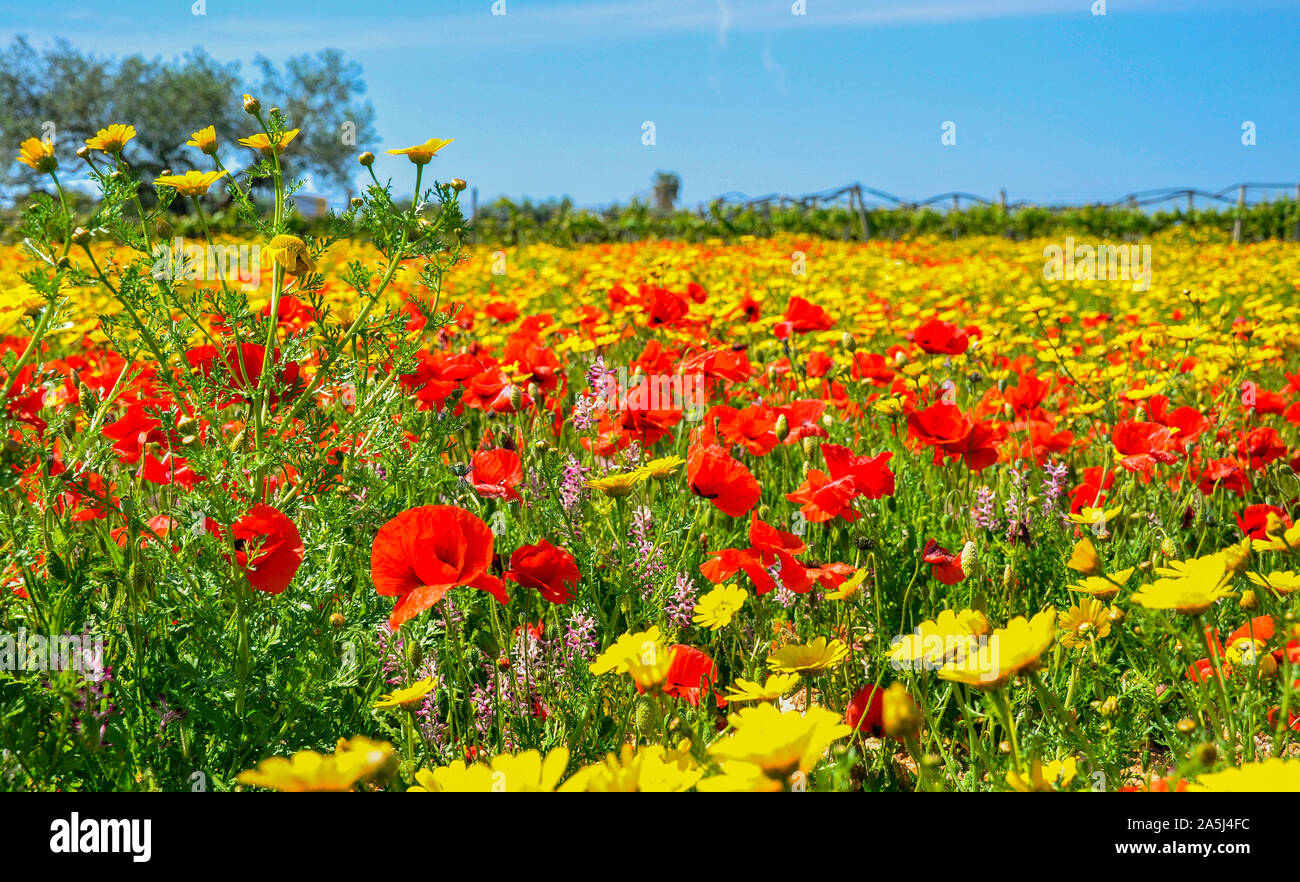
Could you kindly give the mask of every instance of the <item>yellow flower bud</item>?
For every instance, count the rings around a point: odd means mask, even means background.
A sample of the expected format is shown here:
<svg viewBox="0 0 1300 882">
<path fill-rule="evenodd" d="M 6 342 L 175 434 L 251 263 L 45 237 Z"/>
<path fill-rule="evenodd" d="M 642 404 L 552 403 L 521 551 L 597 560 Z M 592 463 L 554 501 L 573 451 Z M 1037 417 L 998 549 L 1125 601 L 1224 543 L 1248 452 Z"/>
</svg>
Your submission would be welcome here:
<svg viewBox="0 0 1300 882">
<path fill-rule="evenodd" d="M 883 697 L 883 724 L 885 732 L 888 736 L 896 738 L 906 738 L 914 735 L 920 730 L 923 720 L 920 710 L 902 683 L 896 682 L 887 689 Z"/>
</svg>

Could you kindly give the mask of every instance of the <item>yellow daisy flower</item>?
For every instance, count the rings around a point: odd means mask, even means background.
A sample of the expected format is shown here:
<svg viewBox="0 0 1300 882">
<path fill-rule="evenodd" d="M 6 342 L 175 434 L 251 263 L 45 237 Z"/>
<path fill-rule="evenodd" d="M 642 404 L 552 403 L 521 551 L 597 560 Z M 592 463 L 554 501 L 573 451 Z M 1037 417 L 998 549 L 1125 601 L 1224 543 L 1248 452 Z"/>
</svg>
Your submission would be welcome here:
<svg viewBox="0 0 1300 882">
<path fill-rule="evenodd" d="M 266 157 L 272 156 L 272 144 L 269 136 L 265 133 L 257 133 L 250 137 L 240 138 L 238 143 L 247 147 L 258 150 Z M 278 137 L 274 145 L 274 153 L 283 153 L 288 144 L 299 134 L 300 130 L 295 128 L 284 132 Z"/>
<path fill-rule="evenodd" d="M 993 689 L 1003 685 L 1016 675 L 1036 668 L 1042 655 L 1055 639 L 1056 610 L 1050 607 L 1036 615 L 1030 620 L 1022 616 L 1012 619 L 1005 628 L 996 629 L 986 643 L 974 651 L 969 651 L 959 660 L 940 669 L 939 677 L 983 689 Z"/>
<path fill-rule="evenodd" d="M 914 633 L 897 638 L 891 644 L 890 660 L 894 668 L 935 669 L 964 657 L 976 638 L 990 633 L 992 629 L 983 612 L 963 608 L 960 612 L 944 609 L 935 620 L 922 621 Z"/>
<path fill-rule="evenodd" d="M 427 163 L 442 149 L 454 141 L 454 139 L 445 139 L 431 138 L 424 143 L 410 147 L 385 151 L 391 155 L 406 155 L 413 164 L 422 165 Z"/>
<path fill-rule="evenodd" d="M 20 153 L 16 158 L 18 162 L 24 164 L 41 173 L 47 173 L 55 170 L 58 165 L 57 159 L 54 154 L 54 146 L 51 140 L 43 140 L 33 137 L 22 142 L 20 146 Z"/>
<path fill-rule="evenodd" d="M 273 757 L 264 760 L 254 769 L 241 772 L 236 779 L 239 784 L 287 792 L 337 792 L 350 791 L 359 783 L 391 774 L 396 764 L 396 757 L 391 744 L 373 741 L 363 736 L 357 736 L 350 740 L 339 739 L 335 754 L 323 755 L 311 750 L 299 751 L 289 758 Z"/>
<path fill-rule="evenodd" d="M 1109 509 L 1105 509 L 1086 506 L 1077 514 L 1068 514 L 1068 519 L 1074 523 L 1086 526 L 1104 526 L 1115 518 L 1123 508 L 1120 504 Z"/>
<path fill-rule="evenodd" d="M 736 682 L 723 697 L 730 703 L 745 703 L 759 701 L 775 702 L 792 690 L 800 681 L 799 674 L 774 674 L 768 676 L 762 685 L 742 678 L 737 678 Z"/>
<path fill-rule="evenodd" d="M 218 171 L 201 172 L 192 170 L 180 175 L 161 175 L 153 181 L 156 186 L 167 186 L 176 189 L 181 195 L 194 197 L 205 194 L 213 183 L 228 174 L 226 170 Z"/>
<path fill-rule="evenodd" d="M 1064 759 L 1050 762 L 1044 765 L 1037 759 L 1032 760 L 1030 773 L 1026 777 L 1015 771 L 1009 771 L 1006 776 L 1007 783 L 1014 789 L 1021 792 L 1052 792 L 1058 787 L 1066 788 L 1077 775 L 1077 759 L 1071 756 Z"/>
<path fill-rule="evenodd" d="M 1288 594 L 1300 589 L 1300 573 L 1292 571 L 1275 571 L 1266 575 L 1256 572 L 1251 572 L 1246 575 L 1252 582 L 1259 586 L 1268 588 L 1280 595 Z"/>
<path fill-rule="evenodd" d="M 792 711 L 783 713 L 770 703 L 764 703 L 738 711 L 727 718 L 733 732 L 709 745 L 709 753 L 724 764 L 735 762 L 756 768 L 765 778 L 787 787 L 793 784 L 796 774 L 809 772 L 834 741 L 850 734 L 852 729 L 844 724 L 839 714 L 820 707 L 812 707 L 803 713 Z M 700 790 L 717 789 L 718 783 L 710 785 L 707 779 L 700 782 Z"/>
<path fill-rule="evenodd" d="M 601 493 L 607 497 L 620 497 L 630 494 L 635 486 L 646 478 L 645 474 L 639 471 L 610 474 L 600 478 L 588 480 L 586 486 Z"/>
<path fill-rule="evenodd" d="M 1140 587 L 1130 598 L 1134 604 L 1151 609 L 1175 610 L 1185 615 L 1198 615 L 1206 611 L 1218 600 L 1231 596 L 1225 558 L 1217 554 L 1185 562 L 1173 561 L 1169 567 L 1157 569 L 1158 573 L 1170 575 L 1153 583 Z"/>
<path fill-rule="evenodd" d="M 433 677 L 428 677 L 409 686 L 381 696 L 381 699 L 372 705 L 375 709 L 394 708 L 415 709 L 421 704 L 423 699 L 437 686 L 437 679 Z"/>
<path fill-rule="evenodd" d="M 696 603 L 693 614 L 693 622 L 715 632 L 729 624 L 734 616 L 743 606 L 748 596 L 748 591 L 733 584 L 718 586 L 700 598 Z"/>
<path fill-rule="evenodd" d="M 1065 632 L 1060 639 L 1061 645 L 1070 648 L 1089 645 L 1095 640 L 1106 637 L 1110 633 L 1111 624 L 1108 606 L 1091 598 L 1086 598 L 1058 616 L 1057 628 Z"/>
<path fill-rule="evenodd" d="M 1131 567 L 1114 573 L 1089 577 L 1069 587 L 1070 592 L 1084 593 L 1100 600 L 1111 600 L 1118 594 L 1120 587 L 1124 586 L 1136 569 Z"/>
<path fill-rule="evenodd" d="M 643 479 L 649 479 L 662 480 L 668 477 L 682 465 L 686 463 L 686 459 L 680 456 L 673 455 L 656 459 L 646 463 L 634 471 Z"/>
<path fill-rule="evenodd" d="M 603 762 L 587 766 L 577 771 L 559 788 L 559 792 L 682 792 L 694 787 L 703 774 L 683 742 L 683 749 L 670 749 L 660 745 L 652 745 L 636 749 L 630 744 L 623 744 L 619 754 L 609 753 Z"/>
<path fill-rule="evenodd" d="M 1198 783 L 1189 784 L 1188 790 L 1192 792 L 1300 792 L 1300 760 L 1289 760 L 1273 757 L 1260 762 L 1248 763 L 1238 768 L 1200 775 Z"/>
<path fill-rule="evenodd" d="M 861 568 L 857 570 L 836 589 L 824 595 L 827 599 L 840 600 L 850 599 L 858 593 L 868 573 L 867 568 Z"/>
<path fill-rule="evenodd" d="M 416 774 L 417 784 L 408 788 L 408 792 L 553 792 L 560 781 L 568 762 L 569 753 L 566 747 L 556 747 L 543 758 L 537 749 L 517 754 L 500 754 L 487 763 L 477 763 L 467 766 L 461 759 L 433 770 L 421 769 Z"/>
<path fill-rule="evenodd" d="M 115 155 L 121 152 L 127 142 L 136 137 L 136 131 L 132 125 L 113 124 L 98 131 L 95 137 L 86 140 L 85 144 L 91 148 Z"/>
<path fill-rule="evenodd" d="M 308 247 L 302 239 L 288 234 L 282 234 L 274 237 L 269 244 L 261 248 L 261 258 L 263 263 L 277 262 L 291 275 L 302 275 L 316 270 L 316 263 L 311 259 Z"/>
<path fill-rule="evenodd" d="M 194 146 L 200 149 L 204 154 L 213 155 L 217 152 L 217 139 L 215 131 L 215 127 L 210 125 L 191 134 L 191 138 L 186 143 L 187 146 Z"/>
<path fill-rule="evenodd" d="M 767 659 L 768 668 L 779 673 L 798 673 L 803 674 L 816 673 L 830 669 L 842 663 L 848 657 L 848 647 L 838 639 L 828 640 L 824 637 L 819 637 L 808 644 L 793 644 L 783 647 Z"/>
</svg>

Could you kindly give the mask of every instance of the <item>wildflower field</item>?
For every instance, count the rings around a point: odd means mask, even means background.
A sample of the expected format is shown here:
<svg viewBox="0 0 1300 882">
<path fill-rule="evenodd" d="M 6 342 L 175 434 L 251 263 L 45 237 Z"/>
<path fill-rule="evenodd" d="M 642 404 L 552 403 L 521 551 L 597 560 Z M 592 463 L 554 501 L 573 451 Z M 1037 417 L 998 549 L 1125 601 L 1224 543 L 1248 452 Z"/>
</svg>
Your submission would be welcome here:
<svg viewBox="0 0 1300 882">
<path fill-rule="evenodd" d="M 437 180 L 456 147 L 438 139 L 409 148 L 410 181 L 379 182 L 315 234 L 287 235 L 291 202 L 278 157 L 294 149 L 292 123 L 247 98 L 250 137 L 229 145 L 201 128 L 189 144 L 193 171 L 140 181 L 122 155 L 135 130 L 108 126 L 81 155 L 103 196 L 89 219 L 66 211 L 54 156 L 33 138 L 19 159 L 49 175 L 52 194 L 28 206 L 21 241 L 0 251 L 3 403 L 0 787 L 6 790 L 1300 790 L 1300 525 L 1300 244 L 1272 241 L 1239 246 L 1189 228 L 1150 237 L 1150 283 L 1052 277 L 1043 255 L 1063 242 L 979 237 L 852 243 L 796 238 L 506 248 L 476 245 L 458 201 L 465 182 Z M 245 234 L 177 242 L 166 217 L 182 203 L 199 219 L 218 191 L 236 200 Z M 247 176 L 225 173 L 234 153 L 263 157 Z M 274 195 L 267 211 L 250 198 L 254 183 Z"/>
</svg>

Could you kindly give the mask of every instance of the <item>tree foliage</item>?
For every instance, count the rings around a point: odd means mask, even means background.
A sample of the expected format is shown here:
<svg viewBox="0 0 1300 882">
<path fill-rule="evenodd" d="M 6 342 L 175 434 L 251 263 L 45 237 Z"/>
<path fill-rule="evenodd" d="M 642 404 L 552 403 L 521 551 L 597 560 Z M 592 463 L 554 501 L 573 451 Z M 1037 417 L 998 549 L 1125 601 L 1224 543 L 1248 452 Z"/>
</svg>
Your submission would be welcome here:
<svg viewBox="0 0 1300 882">
<path fill-rule="evenodd" d="M 256 128 L 241 108 L 241 93 L 259 94 L 268 106 L 279 105 L 302 128 L 289 161 L 292 175 L 310 175 L 313 189 L 349 187 L 356 143 L 376 141 L 373 106 L 361 97 L 366 89 L 359 63 L 346 61 L 337 49 L 293 57 L 280 68 L 264 56 L 256 58 L 257 81 L 244 79 L 239 62 L 222 63 L 198 48 L 170 61 L 134 55 L 119 58 L 95 56 L 60 40 L 41 51 L 20 35 L 0 52 L 0 143 L 11 150 L 28 137 L 53 139 L 62 168 L 78 168 L 75 150 L 100 128 L 114 122 L 131 124 L 138 130 L 125 155 L 143 178 L 192 167 L 198 157 L 185 144 L 199 119 L 215 127 L 224 157 L 234 156 L 232 145 Z M 38 187 L 38 175 L 11 159 L 0 164 L 0 186 L 10 197 Z M 246 154 L 234 162 L 256 162 L 256 155 L 235 146 Z"/>
</svg>

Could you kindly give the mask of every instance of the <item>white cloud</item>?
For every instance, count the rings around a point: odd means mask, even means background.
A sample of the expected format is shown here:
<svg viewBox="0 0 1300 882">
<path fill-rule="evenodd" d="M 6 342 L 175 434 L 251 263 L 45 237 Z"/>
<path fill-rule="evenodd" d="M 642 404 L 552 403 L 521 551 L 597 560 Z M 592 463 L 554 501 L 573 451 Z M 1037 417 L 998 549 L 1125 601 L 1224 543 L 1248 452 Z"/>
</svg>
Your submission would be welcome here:
<svg viewBox="0 0 1300 882">
<path fill-rule="evenodd" d="M 725 0 L 717 0 L 717 4 L 719 12 L 719 17 L 717 29 L 717 41 L 719 48 L 727 48 L 727 38 L 731 25 L 731 12 Z"/>
</svg>

